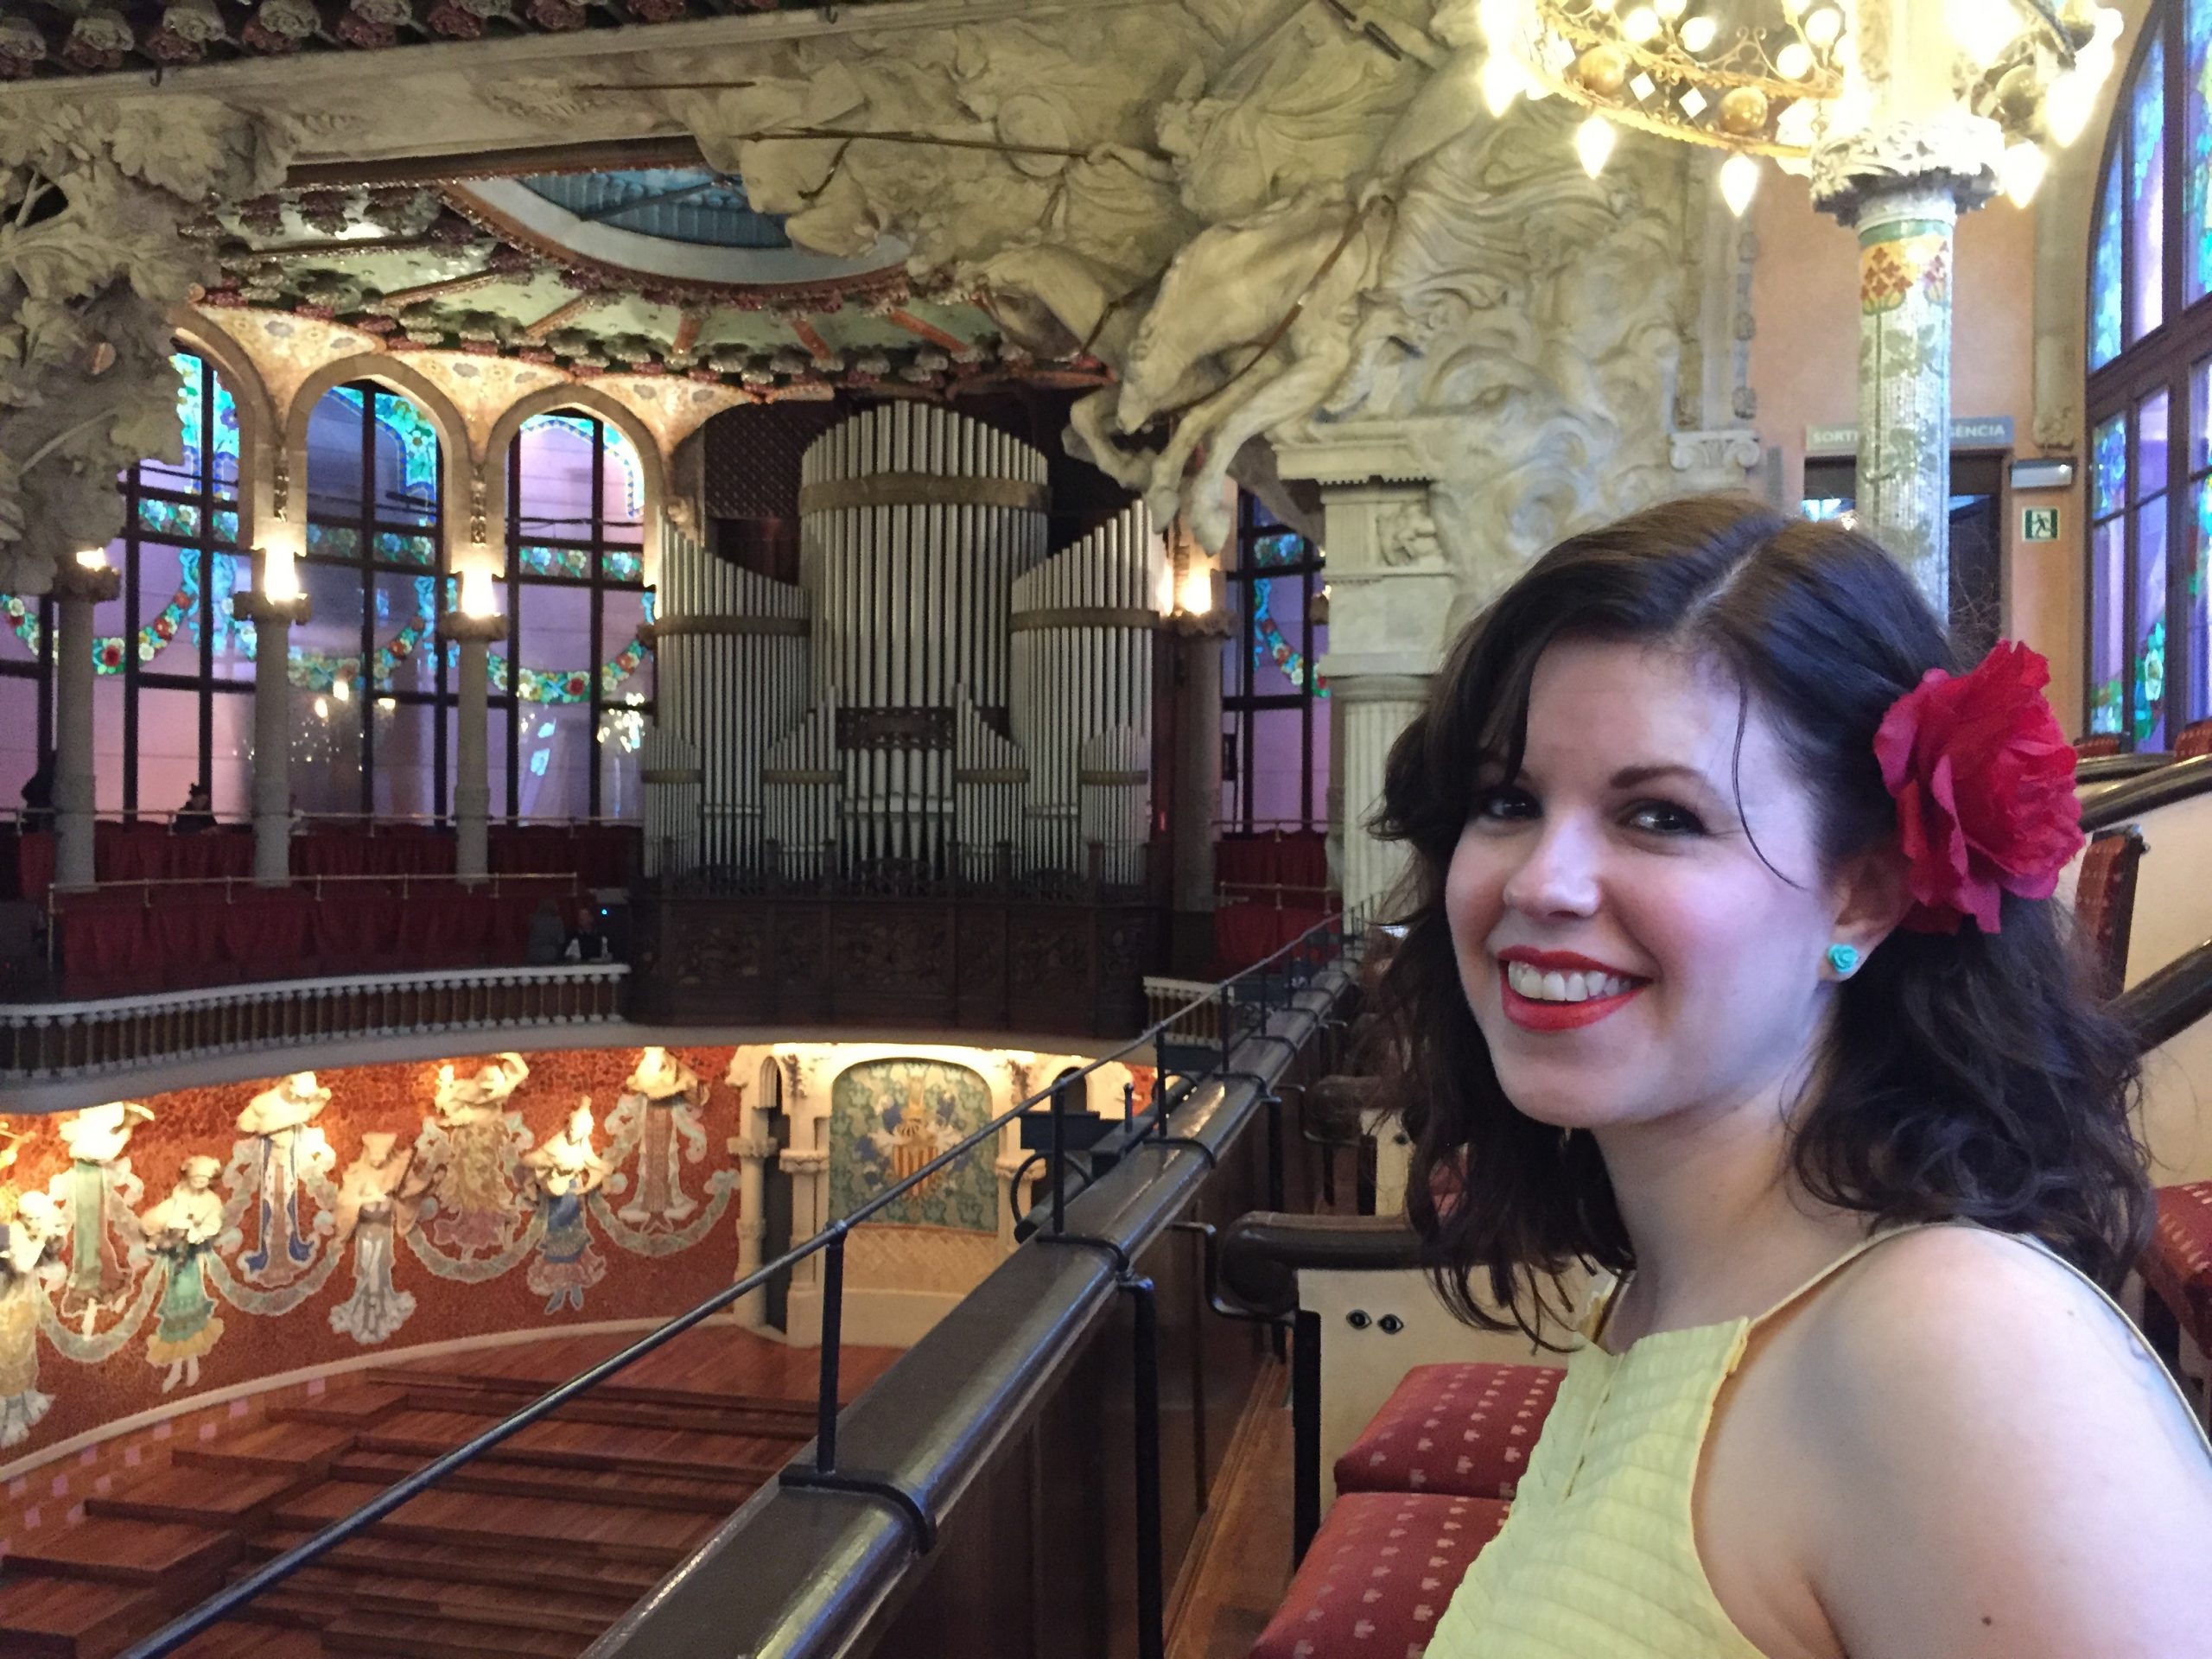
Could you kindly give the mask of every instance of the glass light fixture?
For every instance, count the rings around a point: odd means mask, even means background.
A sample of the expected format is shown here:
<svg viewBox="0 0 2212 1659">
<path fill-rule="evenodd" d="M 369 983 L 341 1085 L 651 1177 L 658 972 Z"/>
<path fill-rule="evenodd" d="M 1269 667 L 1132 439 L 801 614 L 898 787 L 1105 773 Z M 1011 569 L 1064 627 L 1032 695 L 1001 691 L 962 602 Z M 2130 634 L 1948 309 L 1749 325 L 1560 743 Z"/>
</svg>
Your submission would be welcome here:
<svg viewBox="0 0 2212 1659">
<path fill-rule="evenodd" d="M 1640 45 L 1649 41 L 1658 35 L 1661 26 L 1658 13 L 1651 7 L 1647 5 L 1636 7 L 1622 19 L 1621 31 L 1630 41 Z"/>
<path fill-rule="evenodd" d="M 75 556 L 76 562 L 80 567 L 89 569 L 102 569 L 107 568 L 109 563 L 106 550 L 104 545 L 86 548 L 79 550 Z"/>
<path fill-rule="evenodd" d="M 1803 20 L 1802 28 L 1807 40 L 1816 48 L 1826 48 L 1834 45 L 1842 34 L 1843 18 L 1840 10 L 1828 4 L 1808 12 Z"/>
<path fill-rule="evenodd" d="M 1738 153 L 1729 157 L 1720 168 L 1719 183 L 1724 200 L 1732 213 L 1739 218 L 1745 213 L 1755 194 L 1760 180 L 1761 169 L 1756 159 L 1750 155 Z"/>
<path fill-rule="evenodd" d="M 2006 196 L 2018 207 L 2025 207 L 2031 203 L 2046 173 L 2049 161 L 2040 145 L 2024 140 L 2007 148 L 1999 168 L 1999 183 Z"/>
<path fill-rule="evenodd" d="M 1717 35 L 1718 23 L 1709 14 L 1700 14 L 1686 19 L 1679 32 L 1685 48 L 1694 54 L 1703 54 L 1711 48 Z"/>
<path fill-rule="evenodd" d="M 1580 125 L 1575 134 L 1574 145 L 1579 158 L 1586 174 L 1593 179 L 1602 172 L 1615 145 L 1616 135 L 1612 123 L 1604 117 L 1593 114 Z"/>
<path fill-rule="evenodd" d="M 1478 73 L 1478 83 L 1488 111 L 1494 118 L 1503 116 L 1522 90 L 1523 81 L 1518 68 L 1506 54 L 1494 51 L 1489 54 Z"/>
</svg>

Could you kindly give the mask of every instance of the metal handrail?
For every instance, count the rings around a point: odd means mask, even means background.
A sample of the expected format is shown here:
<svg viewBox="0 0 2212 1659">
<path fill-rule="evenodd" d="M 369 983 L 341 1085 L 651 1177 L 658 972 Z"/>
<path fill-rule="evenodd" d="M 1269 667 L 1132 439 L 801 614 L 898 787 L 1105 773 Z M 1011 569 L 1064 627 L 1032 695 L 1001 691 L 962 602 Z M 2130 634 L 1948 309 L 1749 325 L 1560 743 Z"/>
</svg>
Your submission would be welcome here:
<svg viewBox="0 0 2212 1659">
<path fill-rule="evenodd" d="M 162 1659 L 256 1598 L 359 1535 L 444 1478 L 661 1347 L 817 1254 L 825 1254 L 821 1373 L 817 1393 L 817 1469 L 825 1474 L 834 1470 L 844 1242 L 849 1234 L 1037 1106 L 1064 1103 L 1067 1085 L 1155 1041 L 1173 1022 L 1217 998 L 1230 1004 L 1231 988 L 1258 975 L 1265 1007 L 1268 969 L 1305 956 L 1318 935 L 1337 940 L 1358 918 L 1349 909 L 1332 916 L 1243 972 L 1218 983 L 1109 1053 L 1098 1057 L 1019 1103 L 821 1231 L 510 1415 L 225 1588 L 125 1651 L 121 1659 Z M 1224 1040 L 1220 1066 L 1227 1066 L 1228 1044 Z"/>
</svg>

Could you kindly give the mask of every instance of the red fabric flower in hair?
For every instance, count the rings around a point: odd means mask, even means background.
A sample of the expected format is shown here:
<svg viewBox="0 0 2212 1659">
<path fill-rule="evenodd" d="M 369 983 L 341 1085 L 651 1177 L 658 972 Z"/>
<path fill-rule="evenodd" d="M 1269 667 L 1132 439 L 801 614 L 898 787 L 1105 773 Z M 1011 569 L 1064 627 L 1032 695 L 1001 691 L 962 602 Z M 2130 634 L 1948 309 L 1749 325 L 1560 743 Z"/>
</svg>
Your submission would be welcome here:
<svg viewBox="0 0 2212 1659">
<path fill-rule="evenodd" d="M 1933 669 L 1886 714 L 1873 744 L 1885 783 L 1897 801 L 1901 845 L 1909 864 L 1909 889 L 1915 902 L 1902 925 L 1913 931 L 1955 932 L 1967 915 L 1985 932 L 1999 932 L 2001 892 L 2036 899 L 2051 896 L 2063 866 L 2083 844 L 2075 786 L 2075 755 L 2042 692 L 2050 675 L 2044 657 L 2014 642 L 1999 642 L 1977 667 L 1961 677 Z"/>
</svg>

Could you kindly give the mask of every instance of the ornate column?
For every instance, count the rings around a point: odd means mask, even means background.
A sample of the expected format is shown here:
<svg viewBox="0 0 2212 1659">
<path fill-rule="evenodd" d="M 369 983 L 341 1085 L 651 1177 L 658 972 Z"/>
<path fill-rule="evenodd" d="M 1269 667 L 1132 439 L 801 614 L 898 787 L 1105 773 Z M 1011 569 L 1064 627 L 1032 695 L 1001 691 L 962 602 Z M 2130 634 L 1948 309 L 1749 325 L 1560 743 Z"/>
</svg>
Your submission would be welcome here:
<svg viewBox="0 0 2212 1659">
<path fill-rule="evenodd" d="M 119 595 L 122 573 L 106 564 L 105 552 L 92 552 L 55 567 L 50 591 L 58 602 L 56 692 L 56 758 L 54 788 L 56 839 L 55 886 L 65 887 L 88 887 L 95 883 L 95 823 L 96 798 L 92 708 L 94 690 L 93 615 L 95 606 Z"/>
<path fill-rule="evenodd" d="M 1410 448 L 1387 429 L 1330 447 L 1281 448 L 1282 472 L 1287 476 L 1319 476 L 1322 485 L 1330 626 L 1329 650 L 1319 664 L 1333 705 L 1332 772 L 1340 781 L 1341 820 L 1332 823 L 1332 836 L 1342 834 L 1341 888 L 1346 906 L 1374 908 L 1386 898 L 1405 868 L 1403 850 L 1373 837 L 1365 824 L 1381 801 L 1385 766 L 1391 744 L 1419 711 L 1446 645 L 1460 584 L 1442 552 L 1430 511 L 1428 481 Z"/>
<path fill-rule="evenodd" d="M 741 1280 L 760 1268 L 766 1229 L 765 1208 L 766 1161 L 776 1153 L 772 1139 L 760 1131 L 753 1109 L 747 1106 L 742 1113 L 741 1133 L 729 1138 L 727 1151 L 739 1160 L 738 1218 L 735 1224 L 737 1248 L 735 1278 Z M 764 1325 L 765 1294 L 757 1290 L 741 1299 L 734 1307 L 739 1323 L 755 1329 Z"/>
<path fill-rule="evenodd" d="M 791 1179 L 792 1236 L 795 1241 L 813 1236 L 825 1223 L 830 1152 L 824 1147 L 785 1147 L 778 1155 L 779 1166 Z M 822 1334 L 823 1258 L 819 1252 L 793 1270 L 791 1285 L 786 1305 L 786 1339 L 793 1346 L 819 1346 Z M 824 1135 L 827 1131 L 827 1119 L 817 1119 Z"/>
<path fill-rule="evenodd" d="M 481 613 L 463 610 L 448 614 L 442 624 L 443 638 L 458 645 L 455 777 L 453 807 L 456 836 L 456 874 L 464 880 L 480 880 L 488 874 L 488 822 L 490 798 L 488 758 L 488 658 L 490 643 L 505 637 L 508 624 L 495 608 Z M 465 592 L 470 576 L 463 576 Z"/>
<path fill-rule="evenodd" d="M 1164 635 L 1173 653 L 1176 691 L 1174 769 L 1171 795 L 1171 840 L 1173 864 L 1171 899 L 1171 962 L 1177 973 L 1206 974 L 1212 962 L 1216 883 L 1214 821 L 1221 797 L 1223 729 L 1221 652 L 1230 627 L 1222 606 L 1211 601 L 1202 613 L 1183 608 L 1179 583 L 1178 607 L 1165 619 Z"/>
<path fill-rule="evenodd" d="M 289 882 L 291 805 L 289 777 L 290 735 L 289 633 L 293 625 L 307 621 L 311 614 L 309 598 L 301 590 L 288 548 L 254 554 L 254 588 L 232 598 L 233 616 L 256 626 L 252 799 L 255 879 L 259 885 L 281 886 Z"/>
<path fill-rule="evenodd" d="M 1904 562 L 1939 617 L 1948 620 L 1951 302 L 1958 213 L 1979 205 L 1994 192 L 2003 141 L 1995 123 L 1955 109 L 1921 121 L 1881 124 L 1817 149 L 1812 158 L 1814 200 L 1858 234 L 1859 264 L 1859 442 L 1856 496 L 1859 525 Z"/>
</svg>

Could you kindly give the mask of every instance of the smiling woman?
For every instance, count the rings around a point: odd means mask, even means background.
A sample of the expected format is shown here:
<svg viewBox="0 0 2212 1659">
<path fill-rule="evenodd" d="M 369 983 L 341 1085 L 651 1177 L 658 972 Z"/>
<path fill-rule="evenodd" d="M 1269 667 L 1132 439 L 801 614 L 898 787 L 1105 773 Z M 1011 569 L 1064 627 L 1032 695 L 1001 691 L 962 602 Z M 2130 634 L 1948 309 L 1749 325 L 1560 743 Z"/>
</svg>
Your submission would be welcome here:
<svg viewBox="0 0 2212 1659">
<path fill-rule="evenodd" d="M 2054 883 L 2080 841 L 2069 751 L 2044 700 L 2042 659 L 2005 644 L 1967 674 L 1908 578 L 1880 547 L 1850 531 L 1713 497 L 1659 507 L 1554 548 L 1472 626 L 1389 763 L 1382 826 L 1412 845 L 1405 938 L 1382 986 L 1399 1032 L 1401 1102 L 1415 1144 L 1407 1207 L 1454 1311 L 1490 1329 L 1572 1321 L 1550 1286 L 1578 1262 L 1620 1275 L 1584 1332 L 1503 1530 L 1476 1559 L 1429 1647 L 1436 1659 L 1817 1659 L 2200 1651 L 2212 1597 L 2190 1561 L 2212 1523 L 2212 1460 L 2183 1404 L 2104 1296 L 2143 1244 L 2146 1195 L 2127 1040 L 2091 1002 Z M 2101 1482 L 2082 1496 L 2084 1455 Z"/>
</svg>

